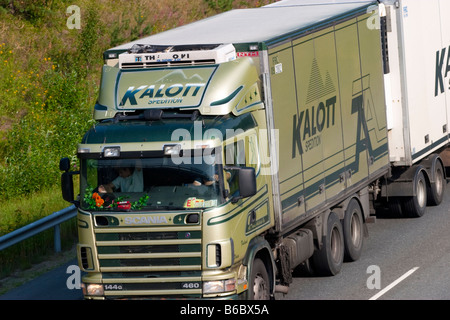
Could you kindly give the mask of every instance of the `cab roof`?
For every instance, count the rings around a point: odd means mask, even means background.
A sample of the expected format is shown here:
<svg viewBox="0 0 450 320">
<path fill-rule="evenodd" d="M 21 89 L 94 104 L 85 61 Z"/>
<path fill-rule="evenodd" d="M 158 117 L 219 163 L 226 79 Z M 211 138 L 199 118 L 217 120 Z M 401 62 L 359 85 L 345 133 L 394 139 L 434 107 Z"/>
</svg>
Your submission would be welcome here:
<svg viewBox="0 0 450 320">
<path fill-rule="evenodd" d="M 166 31 L 109 49 L 104 53 L 113 52 L 119 53 L 129 50 L 134 44 L 153 45 L 180 45 L 230 43 L 234 44 L 263 43 L 268 46 L 275 43 L 280 42 L 302 33 L 325 26 L 333 22 L 366 12 L 369 6 L 377 3 L 377 1 L 353 0 L 288 0 L 274 3 L 270 5 L 258 8 L 233 10 Z"/>
</svg>

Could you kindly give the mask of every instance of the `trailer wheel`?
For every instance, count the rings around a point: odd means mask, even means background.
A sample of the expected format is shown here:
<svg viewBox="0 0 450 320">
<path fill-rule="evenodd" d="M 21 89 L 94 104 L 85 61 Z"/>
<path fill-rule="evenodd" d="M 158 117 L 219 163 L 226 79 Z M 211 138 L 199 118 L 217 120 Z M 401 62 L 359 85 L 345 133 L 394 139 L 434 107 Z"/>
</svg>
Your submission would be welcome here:
<svg viewBox="0 0 450 320">
<path fill-rule="evenodd" d="M 442 202 L 444 195 L 445 191 L 446 183 L 444 175 L 444 169 L 440 161 L 436 161 L 436 163 L 434 167 L 434 171 L 433 173 L 435 182 L 431 184 L 431 185 L 428 190 L 428 204 L 431 205 L 437 206 L 438 205 Z"/>
<path fill-rule="evenodd" d="M 251 271 L 250 282 L 249 281 L 250 286 L 249 299 L 252 300 L 270 300 L 270 285 L 268 273 L 265 265 L 263 261 L 259 258 L 254 259 Z"/>
<path fill-rule="evenodd" d="M 420 217 L 424 215 L 426 207 L 427 201 L 427 184 L 424 175 L 421 170 L 414 178 L 414 185 L 415 195 L 406 199 L 403 204 L 403 208 L 406 214 L 410 217 Z"/>
<path fill-rule="evenodd" d="M 330 276 L 338 274 L 342 267 L 344 255 L 344 246 L 342 225 L 337 215 L 333 212 L 328 216 L 327 225 L 327 231 L 323 238 L 323 243 L 321 249 L 316 251 L 313 256 L 314 269 L 319 275 L 326 276 Z"/>
<path fill-rule="evenodd" d="M 355 261 L 359 259 L 362 251 L 364 239 L 364 223 L 361 208 L 358 202 L 353 198 L 349 203 L 349 204 L 345 213 L 344 219 L 342 220 L 344 240 L 344 245 L 345 251 L 344 258 L 348 261 Z"/>
</svg>

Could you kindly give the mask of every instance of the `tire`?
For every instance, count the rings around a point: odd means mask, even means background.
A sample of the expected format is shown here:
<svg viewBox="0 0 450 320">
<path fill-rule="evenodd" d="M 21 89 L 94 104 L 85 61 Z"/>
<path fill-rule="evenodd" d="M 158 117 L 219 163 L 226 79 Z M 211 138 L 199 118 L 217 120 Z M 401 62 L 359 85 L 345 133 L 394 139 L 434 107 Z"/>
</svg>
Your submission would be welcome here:
<svg viewBox="0 0 450 320">
<path fill-rule="evenodd" d="M 265 265 L 263 261 L 259 258 L 255 258 L 255 259 L 251 268 L 251 272 L 249 284 L 249 300 L 270 300 L 270 282 L 267 270 Z"/>
<path fill-rule="evenodd" d="M 364 241 L 364 224 L 362 212 L 361 208 L 358 202 L 354 198 L 349 203 L 345 213 L 344 219 L 342 220 L 344 241 L 344 259 L 347 261 L 355 261 L 359 259 L 361 255 L 362 250 Z"/>
<path fill-rule="evenodd" d="M 314 268 L 318 275 L 325 276 L 330 276 L 338 274 L 342 267 L 344 255 L 344 246 L 342 225 L 337 215 L 332 212 L 328 217 L 326 235 L 323 236 L 323 241 L 321 249 L 316 251 L 313 256 Z"/>
<path fill-rule="evenodd" d="M 387 203 L 387 208 L 389 212 L 389 216 L 392 217 L 403 217 L 402 206 L 403 201 L 400 198 L 390 197 Z"/>
<path fill-rule="evenodd" d="M 424 175 L 421 170 L 415 177 L 413 182 L 414 184 L 415 196 L 405 199 L 403 206 L 404 211 L 408 216 L 413 218 L 420 217 L 424 215 L 427 203 L 427 184 Z"/>
<path fill-rule="evenodd" d="M 313 258 L 310 258 L 308 259 L 296 267 L 293 272 L 293 276 L 304 277 L 311 277 L 315 275 L 312 259 Z"/>
<path fill-rule="evenodd" d="M 431 184 L 431 185 L 428 189 L 428 200 L 427 204 L 430 205 L 435 206 L 439 205 L 442 201 L 444 196 L 446 184 L 444 173 L 444 169 L 440 161 L 436 161 L 435 165 L 433 169 L 434 178 L 435 182 Z"/>
</svg>

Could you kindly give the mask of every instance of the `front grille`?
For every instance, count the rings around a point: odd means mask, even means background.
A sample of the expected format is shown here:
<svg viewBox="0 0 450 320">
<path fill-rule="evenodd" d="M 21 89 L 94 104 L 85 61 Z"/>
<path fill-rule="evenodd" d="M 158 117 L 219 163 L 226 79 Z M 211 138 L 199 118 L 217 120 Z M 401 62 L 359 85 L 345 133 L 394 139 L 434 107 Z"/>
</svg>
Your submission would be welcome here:
<svg viewBox="0 0 450 320">
<path fill-rule="evenodd" d="M 174 296 L 193 297 L 201 295 L 201 279 L 202 249 L 200 225 L 193 226 L 145 227 L 140 228 L 132 227 L 100 228 L 95 229 L 97 251 L 99 264 L 103 277 L 105 296 L 117 297 L 144 296 Z"/>
</svg>

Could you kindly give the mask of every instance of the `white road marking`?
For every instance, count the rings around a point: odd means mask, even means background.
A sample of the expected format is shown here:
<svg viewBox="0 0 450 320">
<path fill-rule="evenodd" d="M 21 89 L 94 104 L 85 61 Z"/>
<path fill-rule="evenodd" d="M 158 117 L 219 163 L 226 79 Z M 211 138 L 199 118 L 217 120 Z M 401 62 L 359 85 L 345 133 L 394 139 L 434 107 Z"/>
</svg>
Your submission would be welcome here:
<svg viewBox="0 0 450 320">
<path fill-rule="evenodd" d="M 417 270 L 420 267 L 415 267 L 407 272 L 389 285 L 378 293 L 369 299 L 370 300 L 376 300 L 394 287 L 402 281 L 404 280 Z"/>
</svg>

